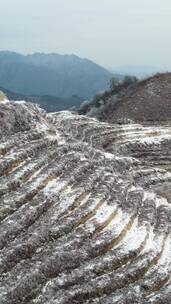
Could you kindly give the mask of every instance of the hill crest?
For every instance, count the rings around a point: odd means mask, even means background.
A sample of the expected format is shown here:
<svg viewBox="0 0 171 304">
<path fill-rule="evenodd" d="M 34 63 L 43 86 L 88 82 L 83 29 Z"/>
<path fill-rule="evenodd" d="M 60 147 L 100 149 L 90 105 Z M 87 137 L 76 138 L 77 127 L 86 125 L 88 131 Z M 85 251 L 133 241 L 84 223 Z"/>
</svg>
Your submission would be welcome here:
<svg viewBox="0 0 171 304">
<path fill-rule="evenodd" d="M 96 117 L 102 120 L 114 123 L 122 123 L 130 121 L 146 123 L 150 122 L 150 123 L 159 121 L 162 122 L 170 121 L 171 117 L 171 73 L 159 73 L 155 75 L 144 80 L 140 80 L 127 82 L 120 83 L 114 87 L 114 88 L 96 96 L 90 101 L 86 104 L 81 106 L 79 112 L 85 114 Z"/>
</svg>

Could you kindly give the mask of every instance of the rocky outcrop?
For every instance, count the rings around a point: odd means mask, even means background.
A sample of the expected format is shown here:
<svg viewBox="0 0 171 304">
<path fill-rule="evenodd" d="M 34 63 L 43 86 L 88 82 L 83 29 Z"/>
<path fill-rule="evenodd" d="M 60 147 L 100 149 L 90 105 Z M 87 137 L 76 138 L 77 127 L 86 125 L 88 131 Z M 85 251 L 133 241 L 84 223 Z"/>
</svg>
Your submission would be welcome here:
<svg viewBox="0 0 171 304">
<path fill-rule="evenodd" d="M 18 132 L 27 131 L 34 127 L 38 127 L 39 125 L 46 124 L 46 123 L 43 117 L 43 111 L 38 108 L 37 105 L 26 103 L 21 101 L 19 102 L 13 103 L 9 103 L 6 99 L 1 101 L 0 108 L 0 139 L 1 141 L 4 137 L 4 141 L 8 135 L 14 134 Z"/>
<path fill-rule="evenodd" d="M 46 114 L 32 104 L 0 104 L 0 110 L 4 113 L 1 121 L 0 166 L 0 304 L 21 304 L 105 303 L 131 303 L 171 303 L 171 257 L 170 253 L 171 243 L 170 227 L 171 223 L 171 124 L 144 127 L 140 124 L 114 125 L 99 122 L 95 119 L 77 115 L 69 112 Z M 10 128 L 9 116 L 14 127 Z"/>
</svg>

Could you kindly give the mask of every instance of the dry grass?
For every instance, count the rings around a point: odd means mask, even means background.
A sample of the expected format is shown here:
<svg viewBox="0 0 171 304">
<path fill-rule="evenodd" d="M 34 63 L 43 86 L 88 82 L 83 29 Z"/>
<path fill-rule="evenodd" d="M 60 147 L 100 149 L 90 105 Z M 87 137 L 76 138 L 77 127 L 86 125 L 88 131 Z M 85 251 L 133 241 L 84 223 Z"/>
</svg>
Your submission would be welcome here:
<svg viewBox="0 0 171 304">
<path fill-rule="evenodd" d="M 5 98 L 6 100 L 6 98 L 5 94 L 1 91 L 0 92 L 0 102 L 4 100 Z"/>
</svg>

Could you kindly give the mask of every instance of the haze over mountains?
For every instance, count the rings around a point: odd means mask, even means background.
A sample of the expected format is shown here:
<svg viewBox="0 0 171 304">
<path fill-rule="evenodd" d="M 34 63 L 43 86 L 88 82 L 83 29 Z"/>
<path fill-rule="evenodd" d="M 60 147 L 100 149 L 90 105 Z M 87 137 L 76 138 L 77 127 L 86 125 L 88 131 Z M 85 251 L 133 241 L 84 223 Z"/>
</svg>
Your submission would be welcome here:
<svg viewBox="0 0 171 304">
<path fill-rule="evenodd" d="M 29 0 L 1 1 L 0 35 L 1 39 L 0 56 L 0 304 L 171 304 L 171 64 L 170 60 L 171 46 L 171 0 L 116 1 L 110 0 Z"/>
<path fill-rule="evenodd" d="M 117 67 L 114 69 L 112 69 L 116 72 L 114 73 L 118 73 L 122 75 L 133 75 L 138 77 L 141 78 L 147 77 L 155 74 L 159 72 L 164 72 L 164 68 L 163 70 L 162 68 L 148 65 L 133 65 L 129 64 L 131 65 L 124 65 Z"/>
<path fill-rule="evenodd" d="M 84 99 L 92 96 L 98 92 L 107 88 L 109 81 L 112 76 L 112 73 L 91 61 L 87 59 L 82 59 L 74 55 L 45 54 L 41 53 L 37 53 L 30 55 L 22 55 L 17 53 L 5 51 L 0 51 L 0 86 L 11 91 L 26 95 L 48 95 L 66 98 L 76 95 Z"/>
</svg>

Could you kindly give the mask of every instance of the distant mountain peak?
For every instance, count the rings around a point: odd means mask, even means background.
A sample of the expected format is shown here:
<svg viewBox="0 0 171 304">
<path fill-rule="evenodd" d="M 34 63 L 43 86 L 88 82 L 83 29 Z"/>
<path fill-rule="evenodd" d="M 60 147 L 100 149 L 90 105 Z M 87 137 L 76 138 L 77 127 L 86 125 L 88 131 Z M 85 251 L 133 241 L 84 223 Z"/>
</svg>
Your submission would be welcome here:
<svg viewBox="0 0 171 304">
<path fill-rule="evenodd" d="M 42 53 L 35 53 L 26 55 L 22 55 L 14 52 L 2 51 L 0 54 L 0 85 L 8 90 L 26 95 L 48 95 L 68 98 L 73 95 L 81 96 L 84 98 L 90 98 L 98 92 L 107 89 L 110 80 L 113 75 L 112 73 L 90 60 L 81 58 L 73 54 L 69 55 L 63 55 L 52 53 L 48 54 Z"/>
</svg>

